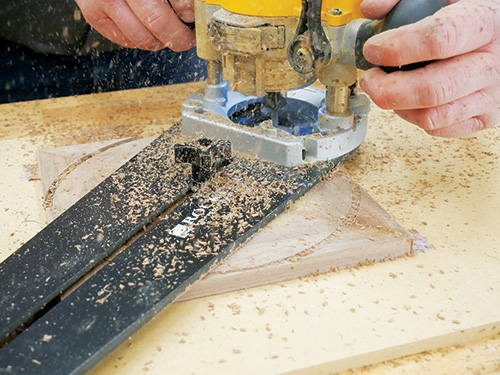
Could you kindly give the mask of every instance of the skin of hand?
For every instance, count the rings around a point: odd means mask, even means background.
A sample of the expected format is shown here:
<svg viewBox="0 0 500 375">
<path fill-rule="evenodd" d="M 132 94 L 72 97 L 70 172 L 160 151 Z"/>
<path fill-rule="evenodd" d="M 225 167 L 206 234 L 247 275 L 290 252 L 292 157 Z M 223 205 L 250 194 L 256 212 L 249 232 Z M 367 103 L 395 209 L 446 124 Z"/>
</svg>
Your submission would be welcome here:
<svg viewBox="0 0 500 375">
<path fill-rule="evenodd" d="M 422 68 L 407 72 L 399 71 L 388 74 L 378 68 L 371 69 L 365 72 L 360 82 L 362 88 L 378 106 L 384 109 L 391 109 L 402 118 L 420 127 L 432 135 L 447 137 L 458 137 L 496 126 L 500 123 L 500 0 L 455 0 L 435 14 L 416 23 L 382 33 L 371 38 L 366 42 L 363 52 L 367 60 L 379 66 L 399 66 L 421 61 L 434 61 Z M 399 0 L 365 0 L 362 4 L 362 11 L 367 17 L 377 19 L 385 16 Z"/>
<path fill-rule="evenodd" d="M 194 0 L 75 0 L 87 22 L 105 37 L 122 46 L 130 48 L 137 48 L 154 51 L 160 50 L 167 47 L 178 52 L 190 49 L 195 43 L 195 37 L 194 30 L 190 29 L 185 23 L 190 23 L 194 21 Z"/>
</svg>

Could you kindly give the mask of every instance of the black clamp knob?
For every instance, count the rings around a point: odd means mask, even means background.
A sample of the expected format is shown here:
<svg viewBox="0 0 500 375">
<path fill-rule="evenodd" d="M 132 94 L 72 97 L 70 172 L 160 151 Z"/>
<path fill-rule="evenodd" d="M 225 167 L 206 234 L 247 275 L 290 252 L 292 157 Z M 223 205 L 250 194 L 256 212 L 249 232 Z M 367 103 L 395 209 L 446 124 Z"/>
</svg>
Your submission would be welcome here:
<svg viewBox="0 0 500 375">
<path fill-rule="evenodd" d="M 174 146 L 175 163 L 189 163 L 192 167 L 192 177 L 194 182 L 200 184 L 214 176 L 218 168 L 228 165 L 232 162 L 232 158 L 231 143 L 226 140 L 213 140 L 206 138 L 201 138 L 190 144 L 178 144 Z"/>
</svg>

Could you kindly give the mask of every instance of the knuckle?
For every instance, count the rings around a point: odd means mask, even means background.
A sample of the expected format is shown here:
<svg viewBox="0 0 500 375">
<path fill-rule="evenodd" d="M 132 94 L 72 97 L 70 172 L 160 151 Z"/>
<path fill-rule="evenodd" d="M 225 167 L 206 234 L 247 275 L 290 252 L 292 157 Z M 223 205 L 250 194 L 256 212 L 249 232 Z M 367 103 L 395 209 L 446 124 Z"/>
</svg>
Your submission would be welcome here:
<svg viewBox="0 0 500 375">
<path fill-rule="evenodd" d="M 428 20 L 426 30 L 426 34 L 429 43 L 428 48 L 432 59 L 441 59 L 448 58 L 457 54 L 457 50 L 463 49 L 469 37 L 467 30 L 469 30 L 471 25 L 471 20 L 470 9 L 466 6 L 450 6 L 442 9 Z"/>
<path fill-rule="evenodd" d="M 421 84 L 416 86 L 414 95 L 417 99 L 417 103 L 421 108 L 435 107 L 446 103 L 454 91 L 455 84 L 453 79 L 450 79 L 446 76 L 444 74 L 438 82 L 427 81 Z"/>
<path fill-rule="evenodd" d="M 106 10 L 113 9 L 117 9 L 123 6 L 123 1 L 121 0 L 107 0 L 103 2 L 102 2 L 104 9 L 108 9 Z"/>
<path fill-rule="evenodd" d="M 429 59 L 444 59 L 453 56 L 459 39 L 459 31 L 457 27 L 452 27 L 457 24 L 454 22 L 447 22 L 441 20 L 437 22 L 444 22 L 437 30 L 431 26 L 428 30 L 426 35 L 433 35 L 429 39 L 429 43 L 423 48 L 428 48 Z"/>
<path fill-rule="evenodd" d="M 437 114 L 436 109 L 432 108 L 433 109 L 418 109 L 402 111 L 399 112 L 404 119 L 426 131 L 432 131 L 441 127 L 442 127 L 442 122 Z"/>
<path fill-rule="evenodd" d="M 431 131 L 440 128 L 444 126 L 445 123 L 438 108 L 430 108 L 423 110 L 423 117 L 420 121 L 418 125 L 423 129 L 427 131 Z"/>
<path fill-rule="evenodd" d="M 147 28 L 155 33 L 163 33 L 163 30 L 167 29 L 169 24 L 168 19 L 164 13 L 156 10 L 151 12 L 148 16 L 145 21 L 145 25 Z"/>
<path fill-rule="evenodd" d="M 110 18 L 106 16 L 102 16 L 104 17 L 100 17 L 92 21 L 92 25 L 97 29 L 102 29 L 107 30 L 111 28 L 114 24 L 114 23 L 111 18 Z M 88 19 L 87 21 L 90 23 L 90 22 Z"/>
<path fill-rule="evenodd" d="M 480 115 L 477 119 L 477 121 L 476 125 L 478 128 L 478 130 L 476 131 L 483 130 L 484 130 L 494 126 L 495 125 L 491 123 L 486 119 L 481 116 Z"/>
<path fill-rule="evenodd" d="M 470 119 L 470 121 L 466 122 L 469 125 L 467 131 L 468 134 L 474 133 L 479 131 L 484 130 L 490 127 L 488 123 L 487 119 L 482 116 L 477 116 Z"/>
</svg>

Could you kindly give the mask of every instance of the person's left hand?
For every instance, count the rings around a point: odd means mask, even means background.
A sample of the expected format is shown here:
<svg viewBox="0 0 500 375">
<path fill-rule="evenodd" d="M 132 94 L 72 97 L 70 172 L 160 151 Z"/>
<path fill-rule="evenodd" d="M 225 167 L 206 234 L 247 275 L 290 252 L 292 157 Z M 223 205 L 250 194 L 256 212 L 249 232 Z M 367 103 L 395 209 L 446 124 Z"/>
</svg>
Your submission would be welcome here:
<svg viewBox="0 0 500 375">
<path fill-rule="evenodd" d="M 182 51 L 187 50 L 195 45 L 195 33 L 186 24 L 194 21 L 194 4 L 192 0 L 75 0 L 87 22 L 105 37 L 122 46 L 131 48 L 135 47 L 142 49 L 156 51 L 167 47 L 175 51 Z"/>
</svg>

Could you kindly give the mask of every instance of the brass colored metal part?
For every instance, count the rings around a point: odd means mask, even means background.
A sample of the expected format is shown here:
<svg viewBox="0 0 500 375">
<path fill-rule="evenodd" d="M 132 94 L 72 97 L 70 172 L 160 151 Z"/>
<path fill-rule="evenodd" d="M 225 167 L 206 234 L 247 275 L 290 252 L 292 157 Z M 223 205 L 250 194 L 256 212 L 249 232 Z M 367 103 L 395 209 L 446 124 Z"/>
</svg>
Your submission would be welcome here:
<svg viewBox="0 0 500 375">
<path fill-rule="evenodd" d="M 348 99 L 350 94 L 350 90 L 348 86 L 328 86 L 326 94 L 326 112 L 329 114 L 338 116 L 346 113 L 348 109 Z"/>
</svg>

